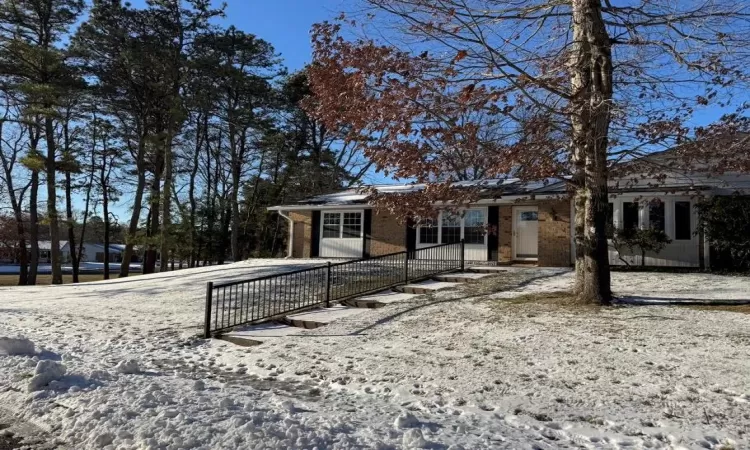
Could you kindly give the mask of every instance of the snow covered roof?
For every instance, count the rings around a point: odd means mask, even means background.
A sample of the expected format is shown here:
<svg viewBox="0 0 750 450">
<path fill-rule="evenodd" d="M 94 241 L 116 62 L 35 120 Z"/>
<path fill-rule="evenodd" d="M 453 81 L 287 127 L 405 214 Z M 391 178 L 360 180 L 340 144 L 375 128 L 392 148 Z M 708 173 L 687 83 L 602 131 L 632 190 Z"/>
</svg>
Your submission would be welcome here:
<svg viewBox="0 0 750 450">
<path fill-rule="evenodd" d="M 47 251 L 51 250 L 52 246 L 52 245 L 51 241 L 45 240 L 43 241 L 38 241 L 38 246 L 39 250 Z M 62 249 L 66 246 L 67 246 L 68 242 L 67 240 L 61 240 L 59 243 L 59 248 Z"/>
<path fill-rule="evenodd" d="M 523 181 L 517 178 L 505 178 L 503 179 L 490 179 L 454 182 L 453 186 L 461 188 L 479 188 L 482 196 L 488 198 L 502 196 L 515 196 L 565 193 L 564 179 L 550 178 L 539 181 Z M 368 194 L 364 192 L 364 188 L 374 188 L 379 194 L 403 194 L 417 192 L 423 190 L 426 184 L 410 183 L 409 184 L 377 185 L 364 186 L 333 193 L 320 195 L 304 199 L 293 205 L 272 206 L 271 210 L 298 209 L 302 206 L 326 206 L 367 204 Z"/>
<path fill-rule="evenodd" d="M 124 252 L 126 245 L 124 244 L 114 243 L 116 244 L 109 244 L 109 247 L 110 251 L 118 252 L 120 253 Z M 92 243 L 88 245 L 90 245 L 103 249 L 104 249 L 104 244 L 102 243 Z M 134 249 L 137 249 L 137 246 L 135 246 Z"/>
</svg>

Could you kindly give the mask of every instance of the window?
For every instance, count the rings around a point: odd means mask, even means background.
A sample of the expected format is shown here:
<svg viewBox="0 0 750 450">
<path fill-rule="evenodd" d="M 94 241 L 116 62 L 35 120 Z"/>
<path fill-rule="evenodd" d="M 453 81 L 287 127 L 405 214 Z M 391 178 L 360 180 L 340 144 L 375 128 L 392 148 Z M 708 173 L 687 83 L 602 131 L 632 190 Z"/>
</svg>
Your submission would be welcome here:
<svg viewBox="0 0 750 450">
<path fill-rule="evenodd" d="M 360 238 L 362 235 L 362 212 L 340 213 L 335 213 L 324 213 L 323 218 L 323 238 Z"/>
<path fill-rule="evenodd" d="M 341 234 L 340 235 L 341 225 L 341 217 L 340 213 L 324 213 L 323 224 L 323 238 L 339 238 Z"/>
<path fill-rule="evenodd" d="M 691 205 L 689 201 L 676 201 L 674 205 L 675 207 L 674 213 L 675 221 L 675 240 L 688 240 L 692 239 L 691 218 Z"/>
<path fill-rule="evenodd" d="M 483 210 L 468 210 L 464 217 L 464 238 L 466 244 L 485 244 L 485 219 Z"/>
<path fill-rule="evenodd" d="M 606 234 L 608 239 L 612 239 L 614 236 L 614 232 L 615 228 L 614 223 L 614 203 L 607 203 L 606 210 Z"/>
<path fill-rule="evenodd" d="M 649 227 L 653 230 L 661 231 L 665 231 L 665 203 L 659 200 L 655 200 L 649 203 Z"/>
<path fill-rule="evenodd" d="M 525 211 L 520 213 L 520 220 L 523 221 L 538 221 L 538 212 L 536 211 Z"/>
<path fill-rule="evenodd" d="M 438 236 L 439 228 L 431 221 L 425 223 L 419 227 L 419 243 L 424 244 L 438 244 Z"/>
<path fill-rule="evenodd" d="M 460 242 L 461 238 L 461 217 L 447 213 L 443 213 L 441 222 L 442 232 L 442 243 L 445 244 Z"/>
<path fill-rule="evenodd" d="M 342 238 L 358 238 L 362 236 L 362 213 L 357 212 L 355 213 L 343 213 L 343 231 Z"/>
<path fill-rule="evenodd" d="M 633 230 L 638 228 L 639 220 L 639 207 L 638 203 L 634 202 L 623 202 L 623 229 L 628 230 Z"/>
</svg>

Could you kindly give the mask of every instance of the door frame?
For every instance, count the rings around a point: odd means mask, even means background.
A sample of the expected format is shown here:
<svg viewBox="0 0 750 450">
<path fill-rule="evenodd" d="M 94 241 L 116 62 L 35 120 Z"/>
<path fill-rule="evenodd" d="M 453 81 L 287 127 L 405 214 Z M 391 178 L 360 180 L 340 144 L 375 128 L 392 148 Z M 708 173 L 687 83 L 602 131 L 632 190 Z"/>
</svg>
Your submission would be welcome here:
<svg viewBox="0 0 750 450">
<path fill-rule="evenodd" d="M 538 247 L 539 243 L 539 231 L 537 227 L 537 257 L 517 257 L 517 242 L 518 238 L 517 225 L 517 214 L 521 212 L 533 211 L 538 213 L 539 209 L 538 206 L 513 206 L 512 209 L 512 259 L 515 261 L 538 261 L 538 255 L 539 251 Z"/>
</svg>

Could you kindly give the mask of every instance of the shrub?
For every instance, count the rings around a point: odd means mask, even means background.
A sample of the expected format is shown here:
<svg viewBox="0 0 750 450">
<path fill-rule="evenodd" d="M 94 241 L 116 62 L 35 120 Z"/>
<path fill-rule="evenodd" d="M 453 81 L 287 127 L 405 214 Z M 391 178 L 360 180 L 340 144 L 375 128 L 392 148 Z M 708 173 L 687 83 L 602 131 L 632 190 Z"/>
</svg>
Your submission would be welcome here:
<svg viewBox="0 0 750 450">
<path fill-rule="evenodd" d="M 698 224 L 714 253 L 712 257 L 712 268 L 740 270 L 750 270 L 750 197 L 736 195 L 715 197 L 703 201 L 697 204 L 699 220 Z"/>
<path fill-rule="evenodd" d="M 648 252 L 658 254 L 664 249 L 666 245 L 672 242 L 672 241 L 663 230 L 647 229 L 641 229 L 635 228 L 633 229 L 622 229 L 616 230 L 613 234 L 612 243 L 618 253 L 618 258 L 628 266 L 631 264 L 622 256 L 622 248 L 628 248 L 632 254 L 638 249 L 641 255 L 641 267 L 645 266 L 645 257 Z"/>
</svg>

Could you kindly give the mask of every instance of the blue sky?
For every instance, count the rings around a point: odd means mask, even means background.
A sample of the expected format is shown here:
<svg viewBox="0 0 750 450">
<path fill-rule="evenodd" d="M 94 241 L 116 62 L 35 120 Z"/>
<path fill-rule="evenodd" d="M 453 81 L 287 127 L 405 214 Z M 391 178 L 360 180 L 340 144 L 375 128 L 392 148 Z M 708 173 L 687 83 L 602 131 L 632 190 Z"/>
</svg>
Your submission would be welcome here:
<svg viewBox="0 0 750 450">
<path fill-rule="evenodd" d="M 292 71 L 301 68 L 311 60 L 310 36 L 309 32 L 311 27 L 314 23 L 333 18 L 352 4 L 346 0 L 223 0 L 227 3 L 226 16 L 222 21 L 225 25 L 233 25 L 246 32 L 251 33 L 271 43 L 283 59 L 286 66 Z M 134 6 L 145 6 L 145 0 L 130 0 Z M 215 4 L 221 3 L 217 0 Z"/>
</svg>

